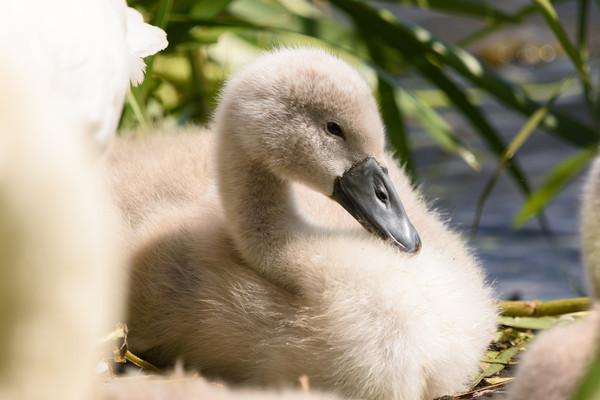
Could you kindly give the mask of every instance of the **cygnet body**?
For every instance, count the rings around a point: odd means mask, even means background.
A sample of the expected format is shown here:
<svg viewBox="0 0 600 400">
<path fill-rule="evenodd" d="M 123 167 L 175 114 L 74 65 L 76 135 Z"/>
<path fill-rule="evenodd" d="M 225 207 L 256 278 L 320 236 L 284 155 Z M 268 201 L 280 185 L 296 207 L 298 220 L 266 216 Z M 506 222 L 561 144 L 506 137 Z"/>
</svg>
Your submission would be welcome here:
<svg viewBox="0 0 600 400">
<path fill-rule="evenodd" d="M 597 157 L 592 164 L 585 184 L 583 190 L 583 195 L 580 216 L 581 225 L 582 257 L 587 275 L 590 288 L 593 295 L 596 299 L 600 298 L 600 157 Z"/>
<path fill-rule="evenodd" d="M 224 87 L 210 134 L 157 136 L 144 140 L 117 142 L 106 160 L 125 222 L 132 227 L 133 247 L 128 317 L 130 349 L 161 367 L 182 360 L 187 367 L 230 382 L 275 387 L 296 385 L 299 375 L 307 375 L 313 388 L 338 392 L 347 397 L 379 399 L 427 399 L 465 389 L 494 330 L 496 311 L 480 266 L 458 237 L 429 209 L 384 148 L 384 129 L 369 87 L 352 67 L 322 50 L 310 49 L 283 49 L 263 55 L 236 74 Z"/>
<path fill-rule="evenodd" d="M 110 354 L 99 342 L 122 318 L 125 279 L 122 254 L 115 240 L 116 219 L 107 191 L 92 164 L 83 136 L 52 102 L 54 93 L 33 84 L 25 72 L 6 63 L 1 67 L 0 86 L 4 89 L 0 95 L 0 277 L 0 399 L 5 400 L 189 400 L 196 399 L 249 400 L 268 399 L 291 400 L 336 400 L 334 395 L 296 391 L 232 391 L 180 372 L 161 379 L 110 379 L 97 373 L 96 368 L 103 354 Z"/>
<path fill-rule="evenodd" d="M 538 335 L 533 343 L 528 347 L 519 363 L 514 382 L 510 384 L 507 398 L 513 400 L 568 400 L 572 399 L 588 368 L 595 356 L 598 343 L 598 334 L 600 330 L 600 311 L 597 304 L 589 315 L 581 320 L 564 325 L 556 326 Z"/>
<path fill-rule="evenodd" d="M 600 305 L 598 301 L 600 291 L 600 158 L 597 158 L 593 163 L 584 186 L 580 217 L 581 222 L 582 256 L 590 289 L 595 300 L 595 304 L 589 316 L 570 325 L 554 327 L 546 332 L 542 332 L 524 354 L 518 368 L 515 378 L 508 395 L 509 399 L 518 400 L 522 399 L 535 400 L 567 400 L 573 397 L 591 362 L 597 353 L 600 330 Z"/>
</svg>

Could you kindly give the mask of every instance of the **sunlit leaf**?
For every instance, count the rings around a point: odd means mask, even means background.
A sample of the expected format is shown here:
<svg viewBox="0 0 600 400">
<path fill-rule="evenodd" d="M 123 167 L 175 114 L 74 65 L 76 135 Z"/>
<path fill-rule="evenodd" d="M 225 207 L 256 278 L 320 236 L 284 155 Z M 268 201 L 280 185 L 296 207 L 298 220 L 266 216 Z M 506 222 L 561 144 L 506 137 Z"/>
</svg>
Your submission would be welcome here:
<svg viewBox="0 0 600 400">
<path fill-rule="evenodd" d="M 410 149 L 402 115 L 399 105 L 396 100 L 395 91 L 395 81 L 389 78 L 385 79 L 390 75 L 382 68 L 385 64 L 385 57 L 379 44 L 371 39 L 369 31 L 363 31 L 361 32 L 366 40 L 367 47 L 370 55 L 374 62 L 381 67 L 378 68 L 378 83 L 377 83 L 382 115 L 387 128 L 389 138 L 397 153 L 397 157 L 413 180 L 415 175 Z"/>
<path fill-rule="evenodd" d="M 501 161 L 504 165 L 508 159 L 512 158 L 518 150 L 546 117 L 551 108 L 559 97 L 563 89 L 570 83 L 574 76 L 571 75 L 561 81 L 545 104 L 533 113 L 523 126 L 519 132 L 509 144 L 504 155 L 503 156 Z"/>
<path fill-rule="evenodd" d="M 321 13 L 319 9 L 311 2 L 304 0 L 278 0 L 284 7 L 291 11 L 295 14 L 307 18 L 314 18 L 318 17 Z"/>
<path fill-rule="evenodd" d="M 209 1 L 196 1 L 193 5 L 190 10 L 190 15 L 197 18 L 213 18 L 227 8 L 233 0 L 211 0 Z"/>
<path fill-rule="evenodd" d="M 538 103 L 530 99 L 523 89 L 504 80 L 484 66 L 470 54 L 462 49 L 444 42 L 436 38 L 429 32 L 422 28 L 398 19 L 386 10 L 377 9 L 359 0 L 332 0 L 331 2 L 352 17 L 357 24 L 363 25 L 379 35 L 380 39 L 389 46 L 398 50 L 426 75 L 426 65 L 437 68 L 436 63 L 450 67 L 477 86 L 484 89 L 491 95 L 513 110 L 528 116 L 540 107 Z M 589 145 L 597 140 L 594 131 L 587 126 L 552 109 L 543 122 L 543 127 L 568 142 L 581 146 Z"/>
<path fill-rule="evenodd" d="M 497 353 L 494 357 L 486 357 L 482 358 L 482 361 L 488 363 L 492 363 L 508 365 L 513 364 L 511 361 L 519 351 L 519 347 L 511 347 L 509 348 Z"/>
<path fill-rule="evenodd" d="M 598 346 L 595 355 L 595 357 L 588 369 L 574 395 L 572 400 L 597 400 L 600 396 L 600 346 Z"/>
<path fill-rule="evenodd" d="M 493 33 L 505 27 L 511 21 L 507 20 L 496 20 L 489 25 L 477 30 L 466 37 L 458 41 L 457 44 L 462 47 L 466 47 L 475 43 L 487 37 Z M 537 12 L 537 9 L 535 5 L 526 5 L 510 14 L 510 18 L 514 21 L 522 21 L 526 18 Z M 552 0 L 551 3 L 556 4 L 563 3 L 572 0 Z"/>
<path fill-rule="evenodd" d="M 579 53 L 573 45 L 561 25 L 556 11 L 549 0 L 533 0 L 538 9 L 555 35 L 564 50 L 573 63 L 579 74 L 581 79 L 587 90 L 591 91 L 591 85 L 588 74 L 584 66 Z"/>
<path fill-rule="evenodd" d="M 127 93 L 127 101 L 131 108 L 142 130 L 147 131 L 149 126 L 148 119 L 144 109 L 140 105 L 140 103 L 135 94 L 135 93 L 131 91 Z"/>
<path fill-rule="evenodd" d="M 383 56 L 376 43 L 368 40 L 367 45 L 374 60 L 378 64 L 371 65 L 378 74 L 378 85 L 381 97 L 380 102 L 389 132 L 391 141 L 395 148 L 399 150 L 399 157 L 402 161 L 410 160 L 410 155 L 403 126 L 401 114 L 394 115 L 398 110 L 400 104 L 412 112 L 412 116 L 416 117 L 438 144 L 448 152 L 458 155 L 470 166 L 478 172 L 481 167 L 475 155 L 452 131 L 448 123 L 431 107 L 425 104 L 417 94 L 410 90 L 400 86 L 397 79 L 380 66 L 384 64 Z M 394 122 L 398 127 L 394 129 Z M 409 161 L 408 166 L 412 165 Z"/>
<path fill-rule="evenodd" d="M 484 206 L 498 180 L 503 169 L 539 125 L 547 116 L 550 109 L 559 97 L 562 90 L 569 84 L 573 77 L 569 76 L 562 81 L 556 88 L 546 103 L 533 113 L 507 147 L 501 156 L 497 167 L 494 173 L 484 188 L 478 200 L 473 225 L 473 233 L 475 233 L 479 224 L 483 211 Z"/>
<path fill-rule="evenodd" d="M 520 21 L 512 15 L 506 13 L 494 7 L 490 4 L 475 0 L 386 0 L 390 3 L 400 4 L 406 6 L 412 6 L 424 9 L 429 9 L 463 15 L 482 19 L 488 22 L 493 23 L 500 21 L 505 22 L 510 22 L 515 23 Z"/>
<path fill-rule="evenodd" d="M 430 65 L 424 64 L 421 68 L 422 73 L 443 90 L 444 93 L 453 101 L 455 105 L 472 124 L 478 131 L 480 136 L 497 157 L 501 157 L 505 150 L 505 146 L 499 134 L 496 130 L 489 122 L 485 114 L 472 104 L 461 89 L 440 70 L 434 68 Z M 528 180 L 523 173 L 517 163 L 511 163 L 508 167 L 509 172 L 512 176 L 514 181 L 524 194 L 528 195 L 530 191 Z"/>
<path fill-rule="evenodd" d="M 504 364 L 498 363 L 496 364 L 491 364 L 481 373 L 481 377 L 483 378 L 492 376 L 496 374 L 505 368 Z"/>
<path fill-rule="evenodd" d="M 544 317 L 511 317 L 501 316 L 499 318 L 499 322 L 504 325 L 517 328 L 526 329 L 543 330 L 548 329 L 554 325 L 557 320 L 557 317 L 552 317 L 548 316 Z"/>
<path fill-rule="evenodd" d="M 474 152 L 465 145 L 461 140 L 452 130 L 448 123 L 438 114 L 436 110 L 426 105 L 417 94 L 403 87 L 400 91 L 405 103 L 411 107 L 413 116 L 417 118 L 427 131 L 438 144 L 449 153 L 459 155 L 474 171 L 481 171 L 481 166 Z"/>
<path fill-rule="evenodd" d="M 564 160 L 551 170 L 546 180 L 539 189 L 532 193 L 514 219 L 513 224 L 517 227 L 523 226 L 529 219 L 541 212 L 544 208 L 556 195 L 575 176 L 585 168 L 597 152 L 596 146 L 591 146 L 580 151 Z"/>
<path fill-rule="evenodd" d="M 515 379 L 512 377 L 489 377 L 491 378 L 486 378 L 483 380 L 487 381 L 485 382 L 491 385 L 495 385 L 501 383 L 506 383 L 510 382 Z"/>
</svg>

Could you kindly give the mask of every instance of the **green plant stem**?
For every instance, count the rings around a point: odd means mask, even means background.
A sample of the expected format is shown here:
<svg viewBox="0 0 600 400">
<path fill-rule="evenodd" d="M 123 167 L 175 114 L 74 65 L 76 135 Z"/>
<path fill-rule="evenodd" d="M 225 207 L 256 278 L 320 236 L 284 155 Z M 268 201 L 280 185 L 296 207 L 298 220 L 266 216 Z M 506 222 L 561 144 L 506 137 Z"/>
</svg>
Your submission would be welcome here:
<svg viewBox="0 0 600 400">
<path fill-rule="evenodd" d="M 594 359 L 587 372 L 581 381 L 580 385 L 576 389 L 573 400 L 597 400 L 600 396 L 600 346 L 598 346 L 596 350 Z"/>
<path fill-rule="evenodd" d="M 479 197 L 472 227 L 471 236 L 475 238 L 479 225 L 485 204 L 497 182 L 504 167 L 510 163 L 518 150 L 531 135 L 547 115 L 550 109 L 559 97 L 560 93 L 571 81 L 574 76 L 567 76 L 557 87 L 552 94 L 550 98 L 543 106 L 536 110 L 505 149 L 504 153 L 500 156 L 500 161 L 491 179 L 490 179 Z M 547 223 L 542 215 L 541 223 L 545 233 L 548 237 L 550 231 L 547 227 Z"/>
<path fill-rule="evenodd" d="M 504 301 L 496 303 L 500 311 L 502 316 L 523 317 L 535 317 L 559 315 L 589 310 L 593 302 L 592 298 L 584 297 L 544 301 L 537 300 L 529 301 Z"/>
<path fill-rule="evenodd" d="M 587 32 L 589 23 L 589 0 L 578 0 L 578 11 L 576 39 L 576 45 L 578 54 L 583 65 L 584 71 L 588 74 L 590 73 L 589 62 L 589 49 L 587 43 Z M 597 112 L 598 108 L 598 100 L 596 95 L 595 95 L 593 86 L 589 85 L 588 87 L 582 79 L 581 83 L 584 94 L 584 98 L 590 114 L 592 118 L 596 132 L 600 133 L 600 117 Z"/>
<path fill-rule="evenodd" d="M 532 100 L 523 89 L 516 85 L 511 84 L 494 73 L 483 65 L 470 54 L 458 47 L 444 43 L 422 28 L 414 26 L 405 21 L 400 21 L 388 12 L 373 7 L 369 4 L 359 0 L 331 0 L 337 7 L 362 24 L 367 24 L 383 43 L 400 52 L 430 79 L 432 74 L 441 74 L 441 65 L 447 65 L 477 86 L 481 88 L 514 111 L 524 114 L 529 116 L 539 108 L 540 104 Z M 542 126 L 562 139 L 579 146 L 584 146 L 597 141 L 595 133 L 587 126 L 552 109 Z M 434 71 L 425 71 L 427 67 L 435 68 Z"/>
<path fill-rule="evenodd" d="M 377 76 L 378 82 L 378 87 L 382 116 L 388 130 L 388 134 L 393 146 L 397 152 L 397 157 L 403 164 L 413 183 L 415 179 L 415 174 L 410 147 L 402 113 L 396 98 L 394 83 L 387 81 L 379 72 Z M 369 53 L 375 64 L 385 69 L 385 57 L 379 45 L 370 35 L 368 30 L 362 30 L 361 32 L 365 39 Z M 389 73 L 389 71 L 384 72 Z"/>
<path fill-rule="evenodd" d="M 466 47 L 475 43 L 481 40 L 511 23 L 511 20 L 502 20 L 498 19 L 493 21 L 491 24 L 480 29 L 457 42 L 456 44 L 461 47 Z M 521 22 L 537 12 L 537 9 L 535 5 L 529 5 L 521 8 L 511 15 L 512 21 Z M 553 5 L 569 1 L 571 0 L 552 0 Z"/>
<path fill-rule="evenodd" d="M 143 132 L 147 132 L 149 130 L 149 126 L 148 119 L 143 107 L 141 106 L 137 96 L 136 92 L 130 91 L 127 94 L 127 99 L 130 106 Z"/>
</svg>

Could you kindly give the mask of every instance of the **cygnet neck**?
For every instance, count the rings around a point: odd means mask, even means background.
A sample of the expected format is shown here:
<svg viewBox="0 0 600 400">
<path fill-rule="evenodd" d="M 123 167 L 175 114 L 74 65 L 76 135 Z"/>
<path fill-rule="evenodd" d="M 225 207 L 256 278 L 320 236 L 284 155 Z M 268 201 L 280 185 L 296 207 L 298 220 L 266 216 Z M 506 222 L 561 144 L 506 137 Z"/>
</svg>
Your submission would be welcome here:
<svg viewBox="0 0 600 400">
<path fill-rule="evenodd" d="M 273 173 L 261 162 L 252 158 L 233 132 L 222 131 L 217 143 L 218 165 L 218 183 L 229 231 L 232 235 L 236 247 L 247 264 L 276 284 L 291 289 L 297 285 L 292 281 L 294 274 L 290 271 L 284 271 L 288 265 L 285 261 L 285 245 L 298 229 L 302 229 L 304 223 L 297 213 L 291 196 L 290 183 Z"/>
</svg>

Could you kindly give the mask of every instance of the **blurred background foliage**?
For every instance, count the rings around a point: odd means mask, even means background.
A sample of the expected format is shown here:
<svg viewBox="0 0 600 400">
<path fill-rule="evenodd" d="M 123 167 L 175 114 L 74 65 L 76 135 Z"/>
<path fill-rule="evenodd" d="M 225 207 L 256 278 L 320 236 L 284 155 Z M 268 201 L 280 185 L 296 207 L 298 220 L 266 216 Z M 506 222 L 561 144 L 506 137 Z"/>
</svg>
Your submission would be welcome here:
<svg viewBox="0 0 600 400">
<path fill-rule="evenodd" d="M 600 2 L 535 0 L 519 4 L 507 12 L 501 1 L 457 0 L 399 0 L 395 1 L 329 0 L 130 0 L 129 4 L 142 12 L 148 21 L 167 30 L 169 47 L 154 58 L 147 59 L 148 71 L 146 81 L 128 95 L 128 102 L 121 121 L 121 128 L 145 131 L 154 125 L 167 126 L 208 123 L 221 85 L 228 75 L 263 50 L 283 45 L 293 46 L 310 45 L 329 49 L 354 65 L 367 77 L 379 99 L 381 109 L 388 131 L 390 146 L 415 179 L 414 147 L 409 126 L 419 124 L 443 150 L 461 159 L 476 171 L 481 169 L 481 150 L 473 149 L 442 111 L 451 107 L 480 139 L 494 163 L 488 183 L 480 194 L 475 227 L 485 203 L 501 172 L 507 173 L 524 196 L 523 206 L 514 218 L 514 226 L 521 226 L 532 217 L 537 217 L 544 227 L 543 209 L 595 156 L 600 132 L 600 92 L 597 81 L 598 69 L 589 46 L 591 9 L 600 6 Z M 514 156 L 533 133 L 537 135 L 552 135 L 576 149 L 548 171 L 544 181 L 534 186 Z M 525 51 L 503 47 L 479 50 L 476 54 L 468 51 L 499 30 L 526 24 L 532 18 L 541 18 L 553 36 L 553 45 L 545 45 Z M 499 65 L 513 62 L 518 56 L 524 64 L 563 58 L 569 60 L 572 67 L 568 73 L 542 85 L 529 85 L 509 79 L 497 71 Z M 436 14 L 449 14 L 467 18 L 478 28 L 451 42 L 402 17 L 402 10 L 416 8 Z M 488 101 L 498 103 L 525 121 L 520 130 L 502 136 L 483 107 Z M 575 23 L 566 31 L 554 7 L 560 3 L 571 3 L 576 11 Z M 554 103 L 564 94 L 581 97 L 581 103 L 576 116 L 558 109 Z M 431 86 L 423 91 L 408 83 L 407 76 L 423 79 Z"/>
</svg>

